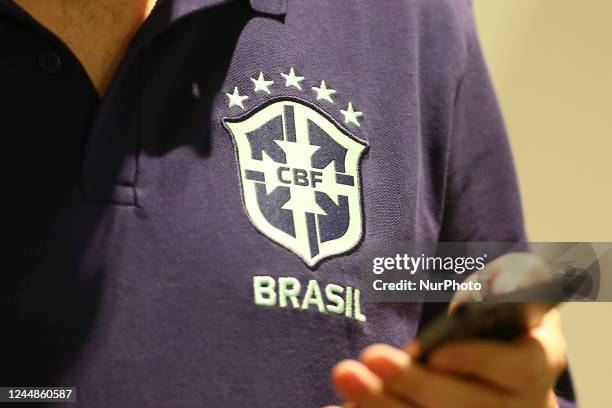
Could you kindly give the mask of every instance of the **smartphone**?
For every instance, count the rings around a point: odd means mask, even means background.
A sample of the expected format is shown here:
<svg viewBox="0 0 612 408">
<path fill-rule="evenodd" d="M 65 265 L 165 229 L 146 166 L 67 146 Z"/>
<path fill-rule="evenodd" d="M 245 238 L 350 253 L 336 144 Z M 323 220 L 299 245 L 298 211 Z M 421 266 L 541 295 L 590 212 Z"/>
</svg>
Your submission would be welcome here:
<svg viewBox="0 0 612 408">
<path fill-rule="evenodd" d="M 441 316 L 428 325 L 418 337 L 419 347 L 418 361 L 425 363 L 433 350 L 445 344 L 452 342 L 473 339 L 482 339 L 502 341 L 513 341 L 525 335 L 530 329 L 539 325 L 546 313 L 563 301 L 564 296 L 563 279 L 559 277 L 546 282 L 500 295 L 491 296 L 481 301 L 466 303 L 460 306 L 450 314 Z"/>
</svg>

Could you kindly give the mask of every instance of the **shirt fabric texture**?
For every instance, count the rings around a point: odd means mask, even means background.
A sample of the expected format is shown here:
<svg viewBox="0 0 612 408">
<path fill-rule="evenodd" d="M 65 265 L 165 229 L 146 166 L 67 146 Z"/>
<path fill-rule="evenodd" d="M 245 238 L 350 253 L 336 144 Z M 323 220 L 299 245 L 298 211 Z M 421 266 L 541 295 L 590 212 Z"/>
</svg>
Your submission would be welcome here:
<svg viewBox="0 0 612 408">
<path fill-rule="evenodd" d="M 5 246 L 0 316 L 4 326 L 0 349 L 0 385 L 76 386 L 79 407 L 318 407 L 337 401 L 330 379 L 330 370 L 340 359 L 356 357 L 365 346 L 380 341 L 399 347 L 410 340 L 441 304 L 363 304 L 366 323 L 318 311 L 260 307 L 253 302 L 253 276 L 263 275 L 359 287 L 358 264 L 372 243 L 400 241 L 521 241 L 525 239 L 519 194 L 504 125 L 480 49 L 469 2 L 461 0 L 417 1 L 233 0 L 161 0 L 135 36 L 105 96 L 100 98 L 82 66 L 66 45 L 9 0 L 0 0 L 0 121 L 5 145 L 3 163 Z M 363 214 L 362 240 L 354 248 L 309 268 L 299 257 L 258 232 L 245 213 L 233 142 L 221 120 L 244 115 L 273 98 L 296 98 L 323 112 L 369 148 L 360 165 Z M 262 72 L 272 82 L 270 93 L 253 91 L 253 81 Z M 315 98 L 322 79 L 334 90 L 333 103 Z M 342 111 L 351 103 L 362 115 L 356 123 L 346 123 Z M 235 87 L 245 96 L 244 110 L 227 102 Z M 283 75 L 293 67 L 303 90 L 286 85 Z M 565 376 L 560 392 L 572 400 L 571 382 Z"/>
</svg>

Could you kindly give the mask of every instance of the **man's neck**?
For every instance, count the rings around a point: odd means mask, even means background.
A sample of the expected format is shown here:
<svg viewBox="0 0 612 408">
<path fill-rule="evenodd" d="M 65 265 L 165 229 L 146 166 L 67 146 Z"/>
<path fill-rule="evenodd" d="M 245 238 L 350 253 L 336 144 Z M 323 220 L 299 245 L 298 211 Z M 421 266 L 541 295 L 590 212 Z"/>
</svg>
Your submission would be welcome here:
<svg viewBox="0 0 612 408">
<path fill-rule="evenodd" d="M 99 94 L 104 93 L 120 62 L 131 39 L 150 13 L 157 0 L 13 0 L 40 23 L 62 39 L 78 58 L 90 77 Z"/>
</svg>

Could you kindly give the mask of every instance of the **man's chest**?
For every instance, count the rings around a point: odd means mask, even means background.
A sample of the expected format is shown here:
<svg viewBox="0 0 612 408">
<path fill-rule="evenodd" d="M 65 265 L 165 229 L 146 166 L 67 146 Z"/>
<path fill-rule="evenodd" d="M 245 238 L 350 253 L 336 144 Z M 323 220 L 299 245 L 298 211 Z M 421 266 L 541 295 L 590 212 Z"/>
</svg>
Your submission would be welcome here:
<svg viewBox="0 0 612 408">
<path fill-rule="evenodd" d="M 356 352 L 365 344 L 383 340 L 399 345 L 415 334 L 420 306 L 366 305 L 358 270 L 368 249 L 381 242 L 411 239 L 433 240 L 438 232 L 447 136 L 456 78 L 452 52 L 435 62 L 418 48 L 423 38 L 413 23 L 416 10 L 403 1 L 384 11 L 371 3 L 328 2 L 312 8 L 312 2 L 291 1 L 291 12 L 280 18 L 249 9 L 247 1 L 224 2 L 189 13 L 190 2 L 166 1 L 153 22 L 171 18 L 182 3 L 184 15 L 167 28 L 140 32 L 102 101 L 92 95 L 75 59 L 57 43 L 15 29 L 22 46 L 9 50 L 7 64 L 0 66 L 1 77 L 17 80 L 0 82 L 0 116 L 16 137 L 8 138 L 11 169 L 2 173 L 22 183 L 13 231 L 35 231 L 15 240 L 44 253 L 43 276 L 53 276 L 54 287 L 81 294 L 94 311 L 82 314 L 82 327 L 91 327 L 95 348 L 87 351 L 87 363 L 76 363 L 77 385 L 94 384 L 96 378 L 112 378 L 117 385 L 145 377 L 157 385 L 169 380 L 168 373 L 181 372 L 184 377 L 208 381 L 205 395 L 181 405 L 187 407 L 205 398 L 204 406 L 239 405 L 240 393 L 225 391 L 228 380 L 260 390 L 251 402 L 263 406 L 288 406 L 293 395 L 285 391 L 310 383 L 314 390 L 303 397 L 305 406 L 319 406 L 333 397 L 325 374 L 337 359 Z M 23 51 L 55 53 L 62 63 L 58 70 L 39 69 L 22 60 Z M 176 357 L 151 374 L 149 357 L 141 358 L 138 350 L 171 350 Z M 7 270 L 36 269 L 36 262 L 14 256 Z M 68 310 L 88 310 L 68 295 L 55 302 Z M 229 354 L 245 362 L 239 374 L 221 357 Z M 21 96 L 25 87 L 37 89 L 39 98 L 24 100 Z M 270 361 L 268 377 L 260 375 L 263 359 Z M 445 43 L 448 38 L 441 36 L 426 41 Z M 81 397 L 86 403 L 99 397 L 91 394 Z M 216 368 L 202 373 L 201 366 Z"/>
<path fill-rule="evenodd" d="M 107 204 L 110 212 L 129 210 L 142 215 L 124 237 L 112 235 L 112 240 L 144 241 L 163 234 L 171 241 L 186 242 L 180 249 L 205 260 L 230 250 L 219 264 L 225 269 L 233 269 L 232 247 L 252 248 L 250 263 L 257 259 L 265 266 L 272 256 L 281 264 L 295 264 L 308 271 L 351 260 L 364 242 L 386 239 L 435 239 L 441 215 L 441 199 L 451 108 L 454 99 L 455 69 L 423 70 L 434 64 L 419 50 L 418 33 L 408 30 L 401 41 L 368 21 L 362 6 L 348 9 L 331 5 L 325 14 L 296 1 L 293 12 L 284 19 L 259 16 L 240 2 L 214 7 L 183 17 L 181 22 L 136 44 L 101 103 L 82 97 L 83 77 L 69 74 L 76 64 L 67 56 L 60 71 L 43 80 L 56 91 L 44 93 L 44 110 L 34 106 L 18 108 L 36 110 L 38 129 L 48 129 L 44 134 L 55 156 L 40 148 L 45 159 L 75 163 L 70 177 L 79 180 L 76 189 L 85 202 Z M 71 108 L 79 105 L 91 107 L 78 128 L 57 118 L 69 117 Z M 409 21 L 414 10 L 407 6 L 401 10 Z M 404 20 L 385 16 L 388 21 L 400 27 Z M 21 123 L 17 115 L 5 115 L 8 122 Z M 444 62 L 452 61 L 454 54 L 449 52 Z M 44 138 L 32 130 L 31 138 Z M 445 41 L 444 35 L 428 41 Z"/>
</svg>

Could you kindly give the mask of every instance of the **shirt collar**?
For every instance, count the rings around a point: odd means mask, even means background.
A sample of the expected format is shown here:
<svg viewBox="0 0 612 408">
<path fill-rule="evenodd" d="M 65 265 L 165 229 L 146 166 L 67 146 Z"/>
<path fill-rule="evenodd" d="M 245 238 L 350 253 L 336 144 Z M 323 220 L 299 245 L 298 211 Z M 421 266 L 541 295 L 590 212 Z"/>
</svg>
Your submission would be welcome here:
<svg viewBox="0 0 612 408">
<path fill-rule="evenodd" d="M 133 42 L 136 47 L 147 42 L 158 33 L 168 27 L 187 16 L 192 14 L 232 3 L 240 3 L 249 4 L 252 10 L 263 15 L 273 17 L 284 17 L 287 12 L 287 7 L 289 0 L 158 0 L 151 14 L 139 32 Z"/>
<path fill-rule="evenodd" d="M 287 12 L 287 7 L 289 0 L 158 0 L 156 5 L 149 18 L 141 28 L 132 41 L 124 59 L 127 60 L 158 34 L 185 17 L 192 14 L 232 3 L 237 3 L 241 2 L 247 4 L 257 13 L 271 17 L 284 17 Z"/>
<path fill-rule="evenodd" d="M 250 0 L 250 4 L 253 9 L 261 13 L 276 16 L 284 16 L 287 12 L 288 0 Z"/>
<path fill-rule="evenodd" d="M 232 2 L 242 1 L 249 4 L 252 9 L 257 12 L 265 15 L 276 16 L 282 16 L 286 15 L 287 11 L 288 0 L 158 0 L 156 7 L 170 8 L 170 20 L 172 21 L 196 11 L 221 5 Z"/>
<path fill-rule="evenodd" d="M 158 0 L 156 5 L 149 18 L 142 27 L 136 35 L 128 49 L 122 65 L 126 65 L 125 60 L 130 60 L 142 47 L 163 30 L 184 17 L 196 12 L 231 3 L 245 2 L 257 13 L 272 17 L 282 17 L 286 15 L 289 0 Z M 53 40 L 58 40 L 55 36 L 32 18 L 11 0 L 0 0 L 0 16 L 3 14 L 39 31 Z"/>
<path fill-rule="evenodd" d="M 264 15 L 281 17 L 286 15 L 289 0 L 158 0 L 156 7 L 164 8 L 170 12 L 167 14 L 168 22 L 174 21 L 184 16 L 193 12 L 235 1 L 242 1 L 247 2 L 253 10 Z M 28 16 L 11 0 L 0 0 L 0 12 L 5 12 L 10 16 L 19 19 L 23 21 L 28 20 Z"/>
</svg>

